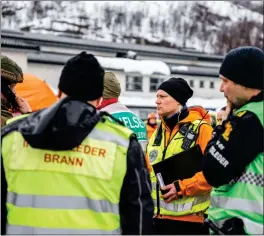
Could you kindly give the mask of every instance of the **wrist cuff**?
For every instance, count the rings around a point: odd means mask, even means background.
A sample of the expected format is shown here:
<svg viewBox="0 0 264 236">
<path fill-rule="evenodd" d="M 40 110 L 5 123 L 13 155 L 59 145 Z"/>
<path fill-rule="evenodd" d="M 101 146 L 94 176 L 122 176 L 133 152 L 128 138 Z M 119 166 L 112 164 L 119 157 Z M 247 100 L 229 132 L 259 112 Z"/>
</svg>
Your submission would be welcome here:
<svg viewBox="0 0 264 236">
<path fill-rule="evenodd" d="M 179 183 L 178 179 L 177 181 L 174 181 L 174 185 L 175 187 L 179 198 L 182 198 L 183 196 L 182 197 L 182 193 Z"/>
</svg>

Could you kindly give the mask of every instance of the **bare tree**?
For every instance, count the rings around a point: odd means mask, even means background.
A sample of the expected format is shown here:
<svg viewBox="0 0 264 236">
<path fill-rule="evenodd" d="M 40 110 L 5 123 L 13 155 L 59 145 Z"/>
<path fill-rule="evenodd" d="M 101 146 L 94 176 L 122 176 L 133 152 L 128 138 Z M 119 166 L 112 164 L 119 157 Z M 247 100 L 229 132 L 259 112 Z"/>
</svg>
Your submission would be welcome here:
<svg viewBox="0 0 264 236">
<path fill-rule="evenodd" d="M 257 23 L 253 21 L 246 18 L 245 18 L 235 23 L 229 24 L 225 23 L 222 27 L 222 31 L 217 32 L 217 40 L 215 46 L 215 52 L 219 54 L 224 54 L 228 52 L 230 50 L 236 47 L 243 46 L 256 46 L 262 48 L 263 48 L 263 34 L 262 29 L 263 25 L 261 23 Z"/>
<path fill-rule="evenodd" d="M 104 20 L 107 28 L 110 29 L 111 24 L 114 13 L 114 12 L 108 4 L 107 4 L 104 9 Z"/>
</svg>

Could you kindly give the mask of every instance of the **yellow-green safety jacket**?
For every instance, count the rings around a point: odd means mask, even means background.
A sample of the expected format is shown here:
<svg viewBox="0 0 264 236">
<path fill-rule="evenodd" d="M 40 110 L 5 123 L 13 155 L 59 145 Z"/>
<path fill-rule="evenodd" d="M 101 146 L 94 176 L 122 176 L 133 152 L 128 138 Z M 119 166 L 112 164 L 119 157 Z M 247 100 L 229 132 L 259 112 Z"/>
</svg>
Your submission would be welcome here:
<svg viewBox="0 0 264 236">
<path fill-rule="evenodd" d="M 106 119 L 104 123 L 100 121 L 78 147 L 67 151 L 57 151 L 38 149 L 30 147 L 25 141 L 21 133 L 17 131 L 13 131 L 3 137 L 2 144 L 2 155 L 6 178 L 8 186 L 7 205 L 8 212 L 7 221 L 7 234 L 121 234 L 120 226 L 119 203 L 120 193 L 126 171 L 126 157 L 129 144 L 129 137 L 133 133 L 126 128 L 111 122 Z"/>
<path fill-rule="evenodd" d="M 158 186 L 156 176 L 153 170 L 150 175 L 152 184 L 152 197 L 154 201 L 156 214 L 172 216 L 181 216 L 188 215 L 200 212 L 204 212 L 210 205 L 210 193 L 202 194 L 194 197 L 188 196 L 173 201 L 167 204 L 161 197 L 161 193 L 159 190 L 159 195 L 157 198 L 157 192 L 156 190 Z M 154 145 L 154 141 L 158 132 L 159 128 L 157 128 L 153 134 L 151 138 L 147 147 L 147 152 L 151 165 L 153 165 L 180 152 L 185 151 L 181 148 L 183 141 L 184 136 L 179 131 L 170 142 L 164 151 L 165 133 L 163 129 L 162 136 L 161 145 L 157 146 Z M 202 120 L 196 120 L 191 122 L 193 131 L 198 132 L 197 126 L 206 123 L 205 121 L 199 122 Z M 195 141 L 192 142 L 191 147 L 195 146 Z M 165 150 L 165 156 L 163 155 Z"/>
</svg>

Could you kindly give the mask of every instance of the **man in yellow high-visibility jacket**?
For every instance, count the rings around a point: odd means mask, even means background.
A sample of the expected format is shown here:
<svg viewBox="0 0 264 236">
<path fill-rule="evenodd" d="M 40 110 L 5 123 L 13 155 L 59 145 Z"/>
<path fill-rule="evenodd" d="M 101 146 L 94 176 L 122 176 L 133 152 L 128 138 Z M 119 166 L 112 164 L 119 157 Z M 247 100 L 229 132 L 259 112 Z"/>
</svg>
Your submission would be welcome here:
<svg viewBox="0 0 264 236">
<path fill-rule="evenodd" d="M 2 234 L 144 234 L 152 233 L 153 202 L 151 198 L 150 181 L 143 152 L 132 131 L 107 119 L 108 113 L 99 113 L 95 108 L 100 102 L 102 96 L 104 71 L 94 56 L 83 52 L 69 60 L 63 68 L 59 83 L 62 99 L 51 107 L 14 121 L 2 129 L 2 148 L 1 152 L 2 162 L 2 214 L 1 218 Z"/>
</svg>

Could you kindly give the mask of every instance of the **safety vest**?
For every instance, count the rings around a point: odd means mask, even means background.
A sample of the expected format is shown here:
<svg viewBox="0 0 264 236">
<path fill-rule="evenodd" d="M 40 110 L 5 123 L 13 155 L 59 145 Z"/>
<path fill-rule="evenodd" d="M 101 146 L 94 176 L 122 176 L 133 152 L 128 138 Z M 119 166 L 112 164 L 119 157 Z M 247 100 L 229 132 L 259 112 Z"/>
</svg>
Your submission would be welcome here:
<svg viewBox="0 0 264 236">
<path fill-rule="evenodd" d="M 114 117 L 122 122 L 124 125 L 135 133 L 140 144 L 144 152 L 145 153 L 147 142 L 148 140 L 146 127 L 143 121 L 126 107 L 120 103 L 119 102 L 108 105 L 106 108 L 103 108 L 102 111 L 106 111 Z"/>
<path fill-rule="evenodd" d="M 210 201 L 210 193 L 203 194 L 193 197 L 187 196 L 177 200 L 167 203 L 161 198 L 161 192 L 156 190 L 158 186 L 156 177 L 154 171 L 151 171 L 150 178 L 151 176 L 152 190 L 152 197 L 154 201 L 156 215 L 157 214 L 172 216 L 180 216 L 194 214 L 199 212 L 203 212 L 209 207 Z M 165 150 L 164 151 L 165 143 L 165 131 L 162 126 L 162 137 L 161 144 L 158 146 L 154 145 L 154 141 L 158 132 L 159 128 L 156 129 L 151 138 L 147 147 L 147 152 L 151 165 L 153 165 L 180 152 L 184 151 L 181 147 L 183 143 L 184 135 L 179 132 L 173 137 Z M 200 120 L 196 120 L 191 122 L 193 131 L 199 132 L 199 127 L 196 129 L 199 124 L 199 126 L 207 122 L 202 121 L 200 124 Z M 194 147 L 196 140 L 194 140 L 190 147 Z"/>
<path fill-rule="evenodd" d="M 106 119 L 105 122 L 100 121 L 79 146 L 71 150 L 63 151 L 57 151 L 38 149 L 30 147 L 26 142 L 20 132 L 16 131 L 11 132 L 5 136 L 2 141 L 2 155 L 6 178 L 8 186 L 7 201 L 8 216 L 7 219 L 7 234 L 14 234 L 121 234 L 119 209 L 120 193 L 126 171 L 126 157 L 129 144 L 129 139 L 132 133 L 129 129 L 116 124 Z"/>
<path fill-rule="evenodd" d="M 240 176 L 229 183 L 229 184 L 214 188 L 211 194 L 211 205 L 209 209 L 209 217 L 218 227 L 222 227 L 225 221 L 230 218 L 237 217 L 243 220 L 246 233 L 251 234 L 263 234 L 263 163 L 263 152 L 258 154 L 254 160 L 247 166 L 245 172 Z M 234 114 L 237 115 L 242 112 L 249 111 L 255 114 L 258 118 L 263 126 L 263 101 L 246 104 Z"/>
</svg>

